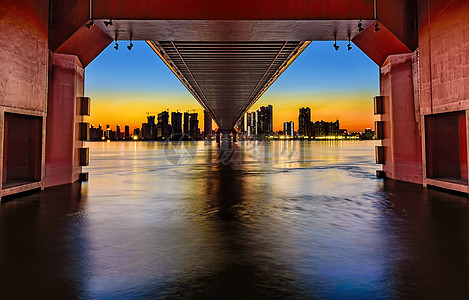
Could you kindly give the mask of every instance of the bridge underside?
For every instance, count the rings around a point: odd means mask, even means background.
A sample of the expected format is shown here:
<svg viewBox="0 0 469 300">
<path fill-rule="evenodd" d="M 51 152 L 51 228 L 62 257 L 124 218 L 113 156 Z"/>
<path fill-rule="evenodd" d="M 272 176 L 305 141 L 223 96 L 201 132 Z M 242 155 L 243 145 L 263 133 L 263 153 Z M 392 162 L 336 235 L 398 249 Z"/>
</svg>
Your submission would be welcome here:
<svg viewBox="0 0 469 300">
<path fill-rule="evenodd" d="M 237 121 L 262 95 L 267 89 L 305 48 L 314 40 L 350 40 L 358 36 L 357 25 L 360 19 L 354 20 L 114 20 L 112 26 L 106 26 L 106 18 L 93 21 L 109 37 L 118 40 L 146 40 L 149 45 L 174 73 L 203 107 L 207 110 L 220 128 L 227 130 L 232 129 Z M 363 29 L 373 24 L 373 20 L 362 20 Z"/>
<path fill-rule="evenodd" d="M 236 122 L 244 113 L 262 94 L 301 52 L 309 44 L 305 42 L 171 42 L 162 42 L 150 41 L 149 44 L 188 89 L 204 108 L 209 111 L 217 124 L 223 129 L 232 129 Z"/>
</svg>

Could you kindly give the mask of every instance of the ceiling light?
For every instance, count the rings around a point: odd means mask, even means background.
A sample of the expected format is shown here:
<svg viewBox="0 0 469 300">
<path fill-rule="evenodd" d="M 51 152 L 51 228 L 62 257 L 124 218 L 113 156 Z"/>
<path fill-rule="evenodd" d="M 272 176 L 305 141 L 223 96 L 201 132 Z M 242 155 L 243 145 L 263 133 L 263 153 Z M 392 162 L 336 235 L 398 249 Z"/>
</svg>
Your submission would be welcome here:
<svg viewBox="0 0 469 300">
<path fill-rule="evenodd" d="M 380 30 L 378 21 L 377 21 L 374 26 L 375 27 L 374 31 L 377 32 Z"/>
<path fill-rule="evenodd" d="M 361 32 L 364 30 L 362 22 L 362 20 L 360 17 L 360 21 L 358 23 L 358 31 Z"/>
<path fill-rule="evenodd" d="M 114 49 L 118 50 L 119 44 L 118 45 L 117 41 L 116 39 Z"/>
<path fill-rule="evenodd" d="M 127 47 L 129 51 L 132 50 L 133 44 L 131 40 L 130 43 Z"/>
<path fill-rule="evenodd" d="M 94 25 L 94 21 L 92 20 L 87 24 L 85 24 L 85 28 L 86 26 L 88 29 L 92 29 L 90 28 Z"/>
<path fill-rule="evenodd" d="M 333 47 L 334 47 L 337 52 L 339 48 L 339 46 L 337 44 L 336 39 L 336 35 L 334 35 L 334 43 Z"/>
<path fill-rule="evenodd" d="M 104 24 L 106 27 L 114 25 L 113 24 L 112 19 L 108 20 L 110 21 L 104 21 Z"/>
</svg>

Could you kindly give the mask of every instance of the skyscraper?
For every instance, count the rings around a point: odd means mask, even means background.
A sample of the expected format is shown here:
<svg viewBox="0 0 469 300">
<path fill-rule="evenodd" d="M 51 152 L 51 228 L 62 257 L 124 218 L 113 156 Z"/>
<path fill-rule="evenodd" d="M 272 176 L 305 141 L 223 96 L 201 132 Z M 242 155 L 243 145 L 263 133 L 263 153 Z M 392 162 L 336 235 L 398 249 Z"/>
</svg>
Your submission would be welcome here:
<svg viewBox="0 0 469 300">
<path fill-rule="evenodd" d="M 273 107 L 272 105 L 268 105 L 266 108 L 266 115 L 265 119 L 266 125 L 266 130 L 265 134 L 270 135 L 274 134 L 273 133 Z"/>
<path fill-rule="evenodd" d="M 211 139 L 212 129 L 212 118 L 209 113 L 205 110 L 204 111 L 204 138 L 209 139 Z"/>
<path fill-rule="evenodd" d="M 311 111 L 309 107 L 304 107 L 306 108 L 300 108 L 299 111 L 299 120 L 298 135 L 303 136 L 311 136 Z"/>
<path fill-rule="evenodd" d="M 255 111 L 254 112 L 253 119 L 253 123 L 254 135 L 256 135 L 260 134 L 259 122 L 259 111 L 257 110 Z"/>
<path fill-rule="evenodd" d="M 339 122 L 337 119 L 336 122 L 326 122 L 322 120 L 320 121 L 315 122 L 314 131 L 314 136 L 317 137 L 337 137 L 339 134 Z"/>
<path fill-rule="evenodd" d="M 288 121 L 290 122 L 284 122 L 284 134 L 287 136 L 293 137 L 294 135 L 294 122 L 292 121 Z"/>
<path fill-rule="evenodd" d="M 128 125 L 126 125 L 125 128 L 124 138 L 125 140 L 129 140 L 130 138 L 130 129 Z"/>
<path fill-rule="evenodd" d="M 259 113 L 256 109 L 256 111 L 250 112 L 247 113 L 247 126 L 248 136 L 254 137 L 258 135 L 259 133 Z"/>
<path fill-rule="evenodd" d="M 173 135 L 182 133 L 182 113 L 178 112 L 172 112 L 171 115 L 171 119 L 172 133 Z"/>
<path fill-rule="evenodd" d="M 102 140 L 103 135 L 103 131 L 100 124 L 98 128 L 95 128 L 92 124 L 89 130 L 89 140 Z"/>
<path fill-rule="evenodd" d="M 120 125 L 117 125 L 116 128 L 116 135 L 115 139 L 121 139 L 121 134 Z"/>
<path fill-rule="evenodd" d="M 147 139 L 156 139 L 156 131 L 155 116 L 147 116 L 147 135 L 144 137 Z"/>
<path fill-rule="evenodd" d="M 142 123 L 142 127 L 141 136 L 143 139 L 148 139 L 149 134 L 148 131 L 148 123 Z"/>
<path fill-rule="evenodd" d="M 252 120 L 253 114 L 252 112 L 247 112 L 246 115 L 246 124 L 247 136 L 249 137 L 253 136 Z"/>
<path fill-rule="evenodd" d="M 137 139 L 141 137 L 141 132 L 139 128 L 135 128 L 133 132 L 134 139 Z"/>
<path fill-rule="evenodd" d="M 109 124 L 106 124 L 106 130 L 104 135 L 106 139 L 110 139 L 110 135 L 111 131 L 110 126 Z"/>
<path fill-rule="evenodd" d="M 198 117 L 198 113 L 193 113 L 189 114 L 189 136 L 193 137 L 194 138 L 198 138 L 199 136 L 199 129 L 198 122 L 199 124 Z"/>
<path fill-rule="evenodd" d="M 260 135 L 271 135 L 273 132 L 273 109 L 272 105 L 267 105 L 269 106 L 262 106 L 257 112 L 257 134 Z"/>
<path fill-rule="evenodd" d="M 169 113 L 166 111 L 165 111 L 158 114 L 157 133 L 157 138 L 163 138 L 161 139 L 169 138 L 170 136 L 169 123 Z"/>
<path fill-rule="evenodd" d="M 184 116 L 183 129 L 183 133 L 187 135 L 190 135 L 189 128 L 189 114 L 188 112 L 184 112 Z"/>
</svg>

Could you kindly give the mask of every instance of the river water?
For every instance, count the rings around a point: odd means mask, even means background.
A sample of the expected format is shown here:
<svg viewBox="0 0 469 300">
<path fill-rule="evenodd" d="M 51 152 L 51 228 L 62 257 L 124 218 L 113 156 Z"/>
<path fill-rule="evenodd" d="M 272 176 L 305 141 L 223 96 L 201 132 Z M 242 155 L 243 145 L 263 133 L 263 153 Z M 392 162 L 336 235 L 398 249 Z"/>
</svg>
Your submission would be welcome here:
<svg viewBox="0 0 469 300">
<path fill-rule="evenodd" d="M 89 179 L 87 183 L 66 185 L 13 199 L 0 205 L 0 299 L 260 299 L 469 299 L 469 203 L 466 197 L 423 188 L 417 185 L 375 178 L 374 141 L 309 142 L 291 141 L 239 142 L 233 147 L 204 142 L 172 144 L 157 142 L 89 142 L 90 154 Z"/>
</svg>

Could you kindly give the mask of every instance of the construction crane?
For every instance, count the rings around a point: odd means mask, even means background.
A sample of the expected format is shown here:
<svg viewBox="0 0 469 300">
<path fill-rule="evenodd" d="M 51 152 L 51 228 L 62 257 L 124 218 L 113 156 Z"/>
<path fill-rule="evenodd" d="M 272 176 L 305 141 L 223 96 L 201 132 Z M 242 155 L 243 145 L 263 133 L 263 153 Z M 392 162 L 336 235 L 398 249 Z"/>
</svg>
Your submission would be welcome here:
<svg viewBox="0 0 469 300">
<path fill-rule="evenodd" d="M 152 112 L 146 112 L 146 115 L 149 116 L 150 114 L 161 113 L 159 112 L 154 111 Z M 168 108 L 165 110 L 169 112 L 170 109 Z"/>
<path fill-rule="evenodd" d="M 203 114 L 204 110 L 205 109 L 191 109 L 190 111 L 194 112 L 192 113 L 198 112 L 202 112 Z M 186 111 L 189 112 L 189 110 Z"/>
</svg>

